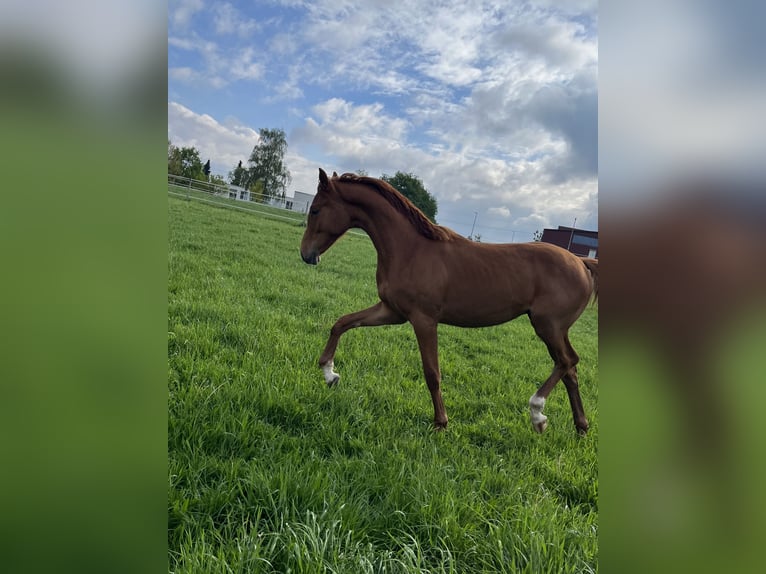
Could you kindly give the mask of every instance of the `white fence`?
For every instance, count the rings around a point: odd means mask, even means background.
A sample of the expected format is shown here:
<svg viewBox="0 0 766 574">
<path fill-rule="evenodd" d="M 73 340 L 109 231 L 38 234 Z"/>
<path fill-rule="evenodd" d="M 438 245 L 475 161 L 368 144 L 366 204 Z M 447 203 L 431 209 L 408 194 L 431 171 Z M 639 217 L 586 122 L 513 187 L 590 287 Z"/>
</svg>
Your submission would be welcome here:
<svg viewBox="0 0 766 574">
<path fill-rule="evenodd" d="M 260 202 L 252 197 L 248 200 L 237 199 L 238 191 L 228 186 L 222 186 L 178 176 L 168 174 L 168 195 L 189 200 L 193 200 L 225 208 L 248 212 L 268 217 L 297 223 L 305 225 L 306 215 L 310 206 L 308 202 L 295 202 L 288 198 L 281 200 L 267 198 L 267 201 Z M 351 230 L 347 233 L 353 235 L 367 237 L 366 233 L 358 230 Z"/>
<path fill-rule="evenodd" d="M 252 207 L 260 205 L 272 207 L 305 215 L 309 208 L 309 203 L 304 201 L 296 201 L 292 198 L 276 198 L 250 192 L 239 187 L 224 185 L 219 185 L 184 177 L 168 174 L 168 185 L 176 188 L 176 194 L 183 194 L 183 190 L 192 190 L 208 194 L 212 198 L 219 198 L 234 199 Z"/>
</svg>

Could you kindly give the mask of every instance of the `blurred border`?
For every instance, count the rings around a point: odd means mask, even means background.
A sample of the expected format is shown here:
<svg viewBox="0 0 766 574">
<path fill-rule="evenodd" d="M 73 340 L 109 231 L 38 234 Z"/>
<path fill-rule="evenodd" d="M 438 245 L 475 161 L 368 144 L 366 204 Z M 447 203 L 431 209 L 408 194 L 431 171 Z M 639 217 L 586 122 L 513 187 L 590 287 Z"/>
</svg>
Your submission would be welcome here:
<svg viewBox="0 0 766 574">
<path fill-rule="evenodd" d="M 0 152 L 4 198 L 0 216 L 3 253 L 0 317 L 5 337 L 0 349 L 0 450 L 3 470 L 0 474 L 0 551 L 5 572 L 166 571 L 166 167 L 162 158 L 166 144 L 166 5 L 147 2 L 47 1 L 9 2 L 0 6 Z"/>
<path fill-rule="evenodd" d="M 762 406 L 766 401 L 766 387 L 759 361 L 766 346 L 766 224 L 764 103 L 766 96 L 761 25 L 766 14 L 763 2 L 649 1 L 640 3 L 600 2 L 599 162 L 601 259 L 600 336 L 600 565 L 607 572 L 760 572 L 760 543 L 766 528 L 762 485 L 766 478 Z"/>
</svg>

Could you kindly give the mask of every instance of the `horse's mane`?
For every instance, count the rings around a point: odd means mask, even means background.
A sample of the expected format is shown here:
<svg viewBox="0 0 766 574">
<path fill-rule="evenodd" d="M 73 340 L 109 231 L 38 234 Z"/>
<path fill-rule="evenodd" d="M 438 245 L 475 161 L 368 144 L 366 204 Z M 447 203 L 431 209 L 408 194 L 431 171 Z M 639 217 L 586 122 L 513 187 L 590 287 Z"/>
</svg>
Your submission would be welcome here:
<svg viewBox="0 0 766 574">
<path fill-rule="evenodd" d="M 449 241 L 458 236 L 455 232 L 447 228 L 432 223 L 425 214 L 408 199 L 392 186 L 383 180 L 351 173 L 345 173 L 336 178 L 342 182 L 350 182 L 364 185 L 371 188 L 388 202 L 393 208 L 406 217 L 421 235 L 429 239 L 439 241 Z"/>
</svg>

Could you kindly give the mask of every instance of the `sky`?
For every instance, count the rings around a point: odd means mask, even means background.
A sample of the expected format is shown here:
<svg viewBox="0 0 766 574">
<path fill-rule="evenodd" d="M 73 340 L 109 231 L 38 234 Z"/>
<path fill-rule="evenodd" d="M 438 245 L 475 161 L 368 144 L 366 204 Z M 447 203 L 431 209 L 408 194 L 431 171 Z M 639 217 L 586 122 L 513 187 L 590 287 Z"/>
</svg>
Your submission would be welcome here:
<svg viewBox="0 0 766 574">
<path fill-rule="evenodd" d="M 598 228 L 598 13 L 596 0 L 498 0 L 423 1 L 353 0 L 214 2 L 207 0 L 170 0 L 168 18 L 168 136 L 175 146 L 196 146 L 203 162 L 210 158 L 212 172 L 225 176 L 241 161 L 245 162 L 257 141 L 259 128 L 284 129 L 289 144 L 285 160 L 293 178 L 287 192 L 316 193 L 318 168 L 341 173 L 362 170 L 375 177 L 400 171 L 418 176 L 438 203 L 437 222 L 466 235 L 479 233 L 486 242 L 532 241 L 535 231 L 566 224 L 588 229 Z"/>
</svg>

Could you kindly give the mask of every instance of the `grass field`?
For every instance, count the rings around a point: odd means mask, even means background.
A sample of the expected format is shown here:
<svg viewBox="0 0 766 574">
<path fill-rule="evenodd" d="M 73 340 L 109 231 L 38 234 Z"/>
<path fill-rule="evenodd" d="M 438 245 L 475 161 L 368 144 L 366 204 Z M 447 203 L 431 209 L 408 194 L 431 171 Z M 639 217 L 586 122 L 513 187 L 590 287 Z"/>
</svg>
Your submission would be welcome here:
<svg viewBox="0 0 766 574">
<path fill-rule="evenodd" d="M 192 188 L 172 184 L 168 184 L 168 192 L 170 196 L 177 198 L 194 199 L 209 205 L 222 206 L 227 206 L 235 210 L 265 215 L 276 219 L 298 223 L 302 222 L 306 216 L 302 213 L 290 211 L 278 208 L 262 203 L 251 201 L 244 202 L 240 200 L 233 199 Z"/>
<path fill-rule="evenodd" d="M 570 333 L 580 357 L 581 393 L 592 428 L 586 438 L 576 436 L 564 387 L 555 388 L 546 405 L 550 428 L 542 437 L 531 430 L 526 402 L 553 367 L 525 316 L 501 327 L 469 330 L 439 327 L 443 393 L 451 424 L 445 433 L 431 431 L 433 412 L 410 325 L 351 330 L 342 339 L 334 362 L 342 380 L 336 389 L 327 389 L 316 362 L 333 322 L 341 315 L 376 303 L 374 248 L 366 237 L 344 236 L 314 268 L 301 262 L 298 248 L 303 229 L 295 223 L 169 197 L 168 440 L 169 479 L 168 522 L 169 568 L 172 572 L 289 572 L 298 573 L 431 572 L 597 572 L 598 494 L 597 307 L 589 307 Z"/>
</svg>

